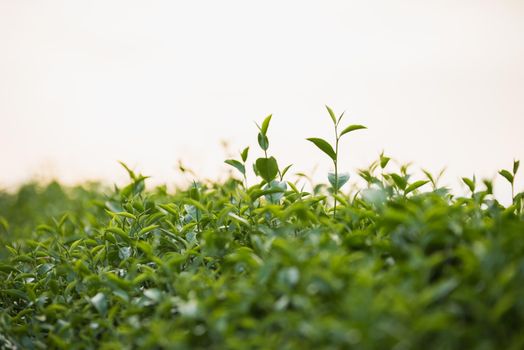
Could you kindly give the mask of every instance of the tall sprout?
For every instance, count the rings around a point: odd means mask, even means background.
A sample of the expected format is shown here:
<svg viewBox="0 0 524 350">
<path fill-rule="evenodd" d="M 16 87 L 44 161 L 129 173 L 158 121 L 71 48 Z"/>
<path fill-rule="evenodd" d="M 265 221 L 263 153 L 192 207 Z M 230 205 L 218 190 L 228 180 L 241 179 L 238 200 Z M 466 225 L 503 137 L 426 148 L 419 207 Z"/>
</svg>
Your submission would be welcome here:
<svg viewBox="0 0 524 350">
<path fill-rule="evenodd" d="M 338 162 L 339 156 L 339 143 L 342 137 L 343 136 L 353 131 L 361 129 L 366 129 L 366 127 L 362 125 L 350 125 L 346 127 L 339 133 L 339 126 L 344 114 L 344 112 L 337 118 L 334 112 L 330 107 L 326 105 L 326 108 L 333 123 L 335 138 L 335 147 L 325 140 L 320 138 L 308 138 L 307 140 L 314 144 L 322 151 L 329 156 L 333 163 L 334 167 L 334 173 L 328 173 L 328 179 L 331 185 L 334 201 L 333 218 L 336 214 L 337 200 L 337 196 L 340 189 L 349 179 L 349 173 L 343 173 L 339 174 Z"/>
</svg>

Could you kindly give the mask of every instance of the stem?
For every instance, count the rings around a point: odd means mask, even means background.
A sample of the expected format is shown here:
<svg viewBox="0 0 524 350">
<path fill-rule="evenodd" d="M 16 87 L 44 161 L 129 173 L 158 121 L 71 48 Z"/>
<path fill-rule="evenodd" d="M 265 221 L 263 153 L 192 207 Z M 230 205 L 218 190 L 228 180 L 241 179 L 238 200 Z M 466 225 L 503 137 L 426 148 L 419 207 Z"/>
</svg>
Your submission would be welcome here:
<svg viewBox="0 0 524 350">
<path fill-rule="evenodd" d="M 282 182 L 282 175 L 280 169 L 277 169 L 281 180 Z M 266 150 L 264 150 L 264 154 L 266 159 L 268 159 L 268 155 Z M 271 194 L 270 196 L 271 200 L 273 198 Z M 268 186 L 270 187 L 270 185 L 268 182 Z"/>
<path fill-rule="evenodd" d="M 241 204 L 242 200 L 243 199 L 239 198 L 238 205 L 238 214 L 240 217 L 241 213 Z"/>
<path fill-rule="evenodd" d="M 335 136 L 336 140 L 335 147 L 335 157 L 334 161 L 335 173 L 335 178 L 334 199 L 334 204 L 333 217 L 334 219 L 336 215 L 337 199 L 335 196 L 338 194 L 338 153 L 339 143 L 338 128 L 338 124 L 335 124 Z"/>
<path fill-rule="evenodd" d="M 200 233 L 201 233 L 200 224 L 200 218 L 199 211 L 200 211 L 197 207 L 196 210 L 196 214 L 197 228 L 197 232 Z"/>
<path fill-rule="evenodd" d="M 196 212 L 196 216 L 197 232 L 200 233 L 201 233 L 200 224 L 200 209 L 196 207 L 195 206 Z M 195 181 L 193 181 L 193 186 L 194 188 L 197 192 L 198 195 L 199 191 L 199 190 Z"/>
</svg>

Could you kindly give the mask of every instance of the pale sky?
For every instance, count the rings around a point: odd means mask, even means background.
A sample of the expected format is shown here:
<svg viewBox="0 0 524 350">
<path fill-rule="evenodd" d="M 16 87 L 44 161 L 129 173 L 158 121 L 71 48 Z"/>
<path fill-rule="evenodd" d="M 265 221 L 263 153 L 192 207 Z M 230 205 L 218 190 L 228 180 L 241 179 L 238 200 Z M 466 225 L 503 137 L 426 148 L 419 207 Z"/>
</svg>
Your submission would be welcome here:
<svg viewBox="0 0 524 350">
<path fill-rule="evenodd" d="M 355 175 L 355 170 L 374 161 L 382 150 L 398 160 L 434 171 L 447 166 L 447 182 L 455 187 L 461 176 L 493 177 L 500 168 L 510 168 L 513 158 L 524 159 L 524 2 L 520 0 L 468 0 L 268 1 L 52 1 L 0 0 L 0 187 L 9 187 L 36 176 L 54 176 L 68 183 L 98 178 L 108 182 L 122 181 L 123 175 L 117 159 L 152 177 L 155 183 L 176 182 L 180 176 L 175 170 L 178 158 L 203 177 L 216 178 L 226 173 L 225 154 L 220 140 L 227 140 L 233 153 L 251 144 L 251 160 L 257 155 L 255 122 L 273 112 L 274 117 L 269 131 L 270 151 L 283 165 L 294 163 L 293 171 L 325 173 L 330 169 L 329 161 L 304 139 L 315 136 L 331 138 L 330 121 L 323 104 L 331 105 L 338 113 L 346 109 L 346 123 L 366 124 L 369 130 L 352 133 L 342 146 L 341 167 Z M 497 180 L 501 197 L 507 196 L 506 184 Z"/>
</svg>

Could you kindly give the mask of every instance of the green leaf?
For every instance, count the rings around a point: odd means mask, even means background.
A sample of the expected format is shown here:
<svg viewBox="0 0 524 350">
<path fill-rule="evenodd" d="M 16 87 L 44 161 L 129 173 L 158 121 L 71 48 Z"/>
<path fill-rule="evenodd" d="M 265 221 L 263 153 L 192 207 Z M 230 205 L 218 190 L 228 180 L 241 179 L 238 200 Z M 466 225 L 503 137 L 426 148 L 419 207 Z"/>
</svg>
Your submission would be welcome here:
<svg viewBox="0 0 524 350">
<path fill-rule="evenodd" d="M 22 299 L 29 300 L 27 294 L 17 289 L 3 289 L 5 290 L 0 290 L 0 294 L 3 293 L 13 297 L 17 297 Z"/>
<path fill-rule="evenodd" d="M 20 272 L 19 270 L 13 267 L 6 264 L 0 264 L 0 272 L 4 272 L 6 273 L 13 272 Z"/>
<path fill-rule="evenodd" d="M 158 204 L 158 206 L 176 217 L 179 215 L 179 214 L 174 204 Z"/>
<path fill-rule="evenodd" d="M 160 226 L 156 225 L 151 225 L 146 227 L 145 227 L 140 230 L 137 235 L 140 237 L 141 236 L 154 230 Z"/>
<path fill-rule="evenodd" d="M 90 301 L 95 308 L 100 314 L 104 315 L 106 314 L 108 305 L 107 304 L 107 300 L 105 294 L 101 292 L 100 292 L 90 299 Z"/>
<path fill-rule="evenodd" d="M 515 175 L 517 172 L 519 168 L 520 161 L 518 160 L 514 160 L 513 167 L 513 174 Z"/>
<path fill-rule="evenodd" d="M 156 302 L 160 302 L 162 298 L 162 291 L 156 288 L 150 288 L 152 289 L 147 289 L 143 291 L 144 296 Z"/>
<path fill-rule="evenodd" d="M 249 227 L 250 225 L 248 221 L 244 218 L 237 215 L 231 212 L 229 212 L 228 215 L 230 217 L 236 221 L 245 225 Z"/>
<path fill-rule="evenodd" d="M 328 180 L 332 187 L 333 188 L 338 190 L 340 188 L 340 184 L 338 183 L 337 185 L 337 179 L 334 173 L 330 172 L 328 174 Z"/>
<path fill-rule="evenodd" d="M 261 129 L 261 133 L 264 135 L 266 135 L 272 115 L 271 114 L 265 118 L 262 124 Z"/>
<path fill-rule="evenodd" d="M 349 179 L 350 177 L 349 173 L 342 173 L 338 174 L 338 182 L 336 179 L 335 174 L 330 172 L 329 174 L 328 172 L 328 179 L 332 187 L 338 191 Z"/>
<path fill-rule="evenodd" d="M 422 169 L 423 172 L 432 184 L 435 185 L 436 183 L 433 176 L 432 175 L 429 171 Z"/>
<path fill-rule="evenodd" d="M 468 187 L 472 193 L 475 189 L 475 182 L 473 178 L 473 180 L 465 177 L 463 177 L 462 180 Z"/>
<path fill-rule="evenodd" d="M 3 217 L 0 216 L 0 227 L 4 227 L 2 228 L 7 232 L 9 228 L 9 224 L 7 220 Z"/>
<path fill-rule="evenodd" d="M 267 151 L 268 147 L 269 147 L 269 143 L 268 139 L 266 135 L 261 133 L 258 133 L 258 143 L 262 149 L 262 150 Z"/>
<path fill-rule="evenodd" d="M 320 138 L 308 138 L 307 140 L 313 143 L 321 150 L 329 156 L 332 160 L 336 160 L 337 157 L 335 152 L 330 144 L 326 141 Z"/>
<path fill-rule="evenodd" d="M 133 171 L 123 162 L 122 161 L 118 161 L 118 162 L 126 171 L 131 179 L 136 180 L 137 178 L 137 177 Z"/>
<path fill-rule="evenodd" d="M 380 165 L 383 170 L 387 165 L 391 159 L 390 157 L 384 156 L 383 151 L 380 155 Z"/>
<path fill-rule="evenodd" d="M 493 185 L 492 181 L 488 180 L 489 179 L 484 179 L 483 182 L 486 187 L 486 192 L 489 194 L 493 194 Z"/>
<path fill-rule="evenodd" d="M 339 137 L 341 137 L 346 134 L 353 131 L 363 129 L 368 129 L 365 126 L 361 125 L 351 125 L 347 127 L 340 133 Z"/>
<path fill-rule="evenodd" d="M 118 254 L 119 258 L 123 260 L 127 259 L 131 256 L 132 252 L 132 248 L 128 246 L 124 247 L 119 248 Z"/>
<path fill-rule="evenodd" d="M 232 159 L 227 159 L 229 160 L 225 160 L 225 163 L 230 165 L 234 167 L 241 173 L 244 175 L 245 175 L 245 166 L 240 162 L 236 160 Z"/>
<path fill-rule="evenodd" d="M 249 147 L 246 147 L 241 153 L 241 158 L 243 162 L 247 162 L 246 161 L 248 157 Z"/>
<path fill-rule="evenodd" d="M 105 229 L 108 233 L 109 232 L 113 233 L 117 235 L 127 242 L 131 242 L 131 240 L 128 233 L 127 233 L 120 228 L 116 227 L 108 227 Z"/>
<path fill-rule="evenodd" d="M 278 167 L 276 159 L 273 157 L 269 157 L 271 158 L 258 158 L 256 161 L 256 166 L 257 170 L 262 178 L 268 183 L 272 181 L 276 176 L 278 172 Z"/>
<path fill-rule="evenodd" d="M 260 190 L 260 189 L 252 191 L 250 194 L 250 197 L 253 201 L 262 196 L 263 196 L 280 193 L 285 192 L 285 190 L 279 187 L 272 187 L 274 188 L 269 188 Z"/>
<path fill-rule="evenodd" d="M 330 107 L 326 105 L 327 106 L 325 106 L 334 124 L 336 125 L 337 123 L 336 117 L 334 112 Z"/>
<path fill-rule="evenodd" d="M 206 207 L 201 203 L 197 201 L 190 198 L 185 198 L 183 201 L 189 205 L 199 209 L 200 210 L 205 212 L 206 211 L 207 211 Z"/>
<path fill-rule="evenodd" d="M 514 176 L 508 171 L 506 170 L 502 170 L 498 172 L 500 173 L 499 174 L 505 178 L 506 180 L 512 184 L 513 184 L 514 180 Z"/>
<path fill-rule="evenodd" d="M 263 190 L 269 190 L 273 189 L 280 190 L 280 191 L 274 193 L 266 194 L 265 196 L 267 200 L 274 204 L 279 202 L 283 196 L 283 194 L 287 189 L 287 185 L 285 182 L 281 182 L 273 180 L 264 187 Z"/>
<path fill-rule="evenodd" d="M 199 201 L 200 199 L 200 184 L 198 184 L 194 181 L 193 180 L 193 184 L 189 192 L 189 197 L 192 199 Z"/>
<path fill-rule="evenodd" d="M 337 122 L 336 124 L 338 125 L 342 119 L 345 113 L 345 112 L 346 111 L 342 112 L 340 116 L 338 117 Z"/>
<path fill-rule="evenodd" d="M 405 191 L 405 194 L 407 194 L 411 192 L 428 183 L 430 181 L 426 180 L 421 180 L 413 183 L 408 186 Z"/>
<path fill-rule="evenodd" d="M 282 170 L 281 175 L 282 179 L 288 171 L 292 166 L 294 164 L 291 164 L 287 166 Z"/>
<path fill-rule="evenodd" d="M 68 343 L 57 335 L 52 333 L 51 332 L 48 336 L 53 346 L 59 349 L 67 349 L 68 347 Z"/>
<path fill-rule="evenodd" d="M 124 211 L 120 212 L 118 212 L 114 213 L 106 210 L 107 213 L 112 216 L 119 216 L 124 217 L 135 220 L 137 219 L 136 216 L 130 213 Z"/>
<path fill-rule="evenodd" d="M 397 174 L 394 173 L 390 174 L 390 175 L 397 187 L 403 190 L 406 188 L 407 184 L 407 182 L 405 178 Z"/>
</svg>

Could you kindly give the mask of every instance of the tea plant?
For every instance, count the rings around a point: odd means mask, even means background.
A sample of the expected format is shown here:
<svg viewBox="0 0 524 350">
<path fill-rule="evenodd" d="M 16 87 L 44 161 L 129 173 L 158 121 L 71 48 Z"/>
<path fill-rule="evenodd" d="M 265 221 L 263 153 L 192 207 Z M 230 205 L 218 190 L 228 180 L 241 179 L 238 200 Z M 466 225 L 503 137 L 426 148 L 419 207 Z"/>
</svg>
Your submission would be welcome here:
<svg viewBox="0 0 524 350">
<path fill-rule="evenodd" d="M 332 192 L 334 197 L 333 216 L 336 216 L 337 202 L 337 196 L 340 189 L 349 179 L 349 173 L 343 173 L 339 174 L 338 170 L 339 142 L 342 137 L 350 132 L 367 128 L 361 125 L 350 125 L 346 127 L 339 133 L 339 125 L 344 115 L 344 112 L 337 118 L 331 107 L 325 106 L 333 123 L 335 138 L 335 148 L 333 149 L 332 145 L 324 139 L 318 138 L 308 138 L 307 140 L 311 142 L 327 155 L 329 156 L 333 163 L 334 167 L 334 173 L 328 173 L 328 180 L 332 187 Z"/>
<path fill-rule="evenodd" d="M 310 193 L 302 190 L 298 180 L 284 180 L 289 166 L 281 170 L 275 157 L 269 155 L 269 115 L 258 128 L 257 140 L 262 154 L 251 165 L 259 181 L 250 186 L 247 181 L 249 147 L 242 150 L 239 159 L 225 160 L 242 176 L 219 182 L 195 182 L 169 193 L 164 186 L 147 189 L 147 178 L 124 165 L 130 184 L 111 190 L 97 184 L 66 189 L 55 182 L 47 186 L 28 184 L 13 194 L 0 192 L 0 349 L 311 349 L 390 349 L 523 348 L 524 296 L 524 227 L 523 192 L 513 194 L 513 203 L 505 208 L 493 195 L 493 182 L 463 178 L 471 193 L 461 198 L 438 184 L 440 176 L 423 171 L 426 180 L 413 181 L 415 174 L 407 164 L 396 168 L 384 153 L 367 168 L 357 171 L 367 185 L 350 193 L 341 189 L 348 179 L 340 170 L 338 141 L 347 133 L 364 127 L 351 126 L 339 132 L 340 119 L 328 108 L 335 130 L 335 147 L 320 139 L 309 139 L 332 159 L 335 171 L 329 176 L 330 194 L 323 185 L 315 185 Z M 511 170 L 499 172 L 515 190 L 518 161 Z"/>
</svg>

